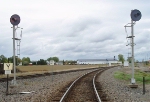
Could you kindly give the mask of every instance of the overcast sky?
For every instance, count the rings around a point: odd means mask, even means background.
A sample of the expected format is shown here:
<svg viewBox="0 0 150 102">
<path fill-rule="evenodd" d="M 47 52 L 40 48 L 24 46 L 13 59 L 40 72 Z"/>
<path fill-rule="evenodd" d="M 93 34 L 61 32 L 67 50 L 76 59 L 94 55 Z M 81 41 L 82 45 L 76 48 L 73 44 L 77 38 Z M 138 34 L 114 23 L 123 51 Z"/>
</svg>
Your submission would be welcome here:
<svg viewBox="0 0 150 102">
<path fill-rule="evenodd" d="M 20 46 L 20 57 L 28 57 L 32 60 L 46 59 L 54 56 L 59 57 L 60 60 L 94 59 L 113 58 L 115 55 L 117 59 L 119 54 L 123 54 L 126 60 L 128 56 L 128 52 L 131 52 L 130 46 L 127 47 L 127 41 L 126 37 L 131 35 L 131 28 L 127 28 L 127 32 L 126 34 L 124 26 L 132 21 L 130 16 L 131 10 L 136 9 L 140 10 L 142 14 L 141 20 L 136 22 L 136 25 L 134 26 L 135 44 L 135 59 L 140 61 L 144 59 L 149 59 L 150 57 L 150 9 L 150 0 L 0 0 L 0 37 L 0 53 L 10 58 L 13 54 L 13 39 L 12 41 L 13 33 L 12 26 L 10 22 L 10 17 L 14 14 L 18 14 L 22 20 L 18 26 L 23 28 L 21 41 Z M 20 39 L 21 29 L 16 29 L 16 37 Z"/>
</svg>

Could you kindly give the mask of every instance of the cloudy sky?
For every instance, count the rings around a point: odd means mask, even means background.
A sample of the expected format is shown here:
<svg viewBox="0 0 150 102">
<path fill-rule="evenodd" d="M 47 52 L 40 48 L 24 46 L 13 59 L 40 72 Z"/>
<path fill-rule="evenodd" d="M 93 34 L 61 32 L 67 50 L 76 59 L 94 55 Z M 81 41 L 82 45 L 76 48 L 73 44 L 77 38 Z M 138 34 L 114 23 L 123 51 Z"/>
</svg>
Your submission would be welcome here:
<svg viewBox="0 0 150 102">
<path fill-rule="evenodd" d="M 126 34 L 124 26 L 132 21 L 130 16 L 131 10 L 136 9 L 140 10 L 142 14 L 142 17 L 140 21 L 138 21 L 134 27 L 135 43 L 135 59 L 140 61 L 144 59 L 149 59 L 150 57 L 150 11 L 150 0 L 0 0 L 0 25 L 0 53 L 8 57 L 13 56 L 13 40 L 12 42 L 13 33 L 12 26 L 10 22 L 10 17 L 14 14 L 18 14 L 22 20 L 18 26 L 23 28 L 21 41 L 20 45 L 21 45 L 20 51 L 21 57 L 28 57 L 32 60 L 46 59 L 50 57 L 57 56 L 61 60 L 70 60 L 85 59 L 89 58 L 92 59 L 113 58 L 115 55 L 117 59 L 118 54 L 123 54 L 126 60 L 128 56 L 128 52 L 131 52 L 130 46 L 127 47 L 127 41 L 126 37 L 131 35 L 131 28 L 126 28 L 127 32 Z M 21 29 L 17 28 L 15 37 L 20 38 Z"/>
</svg>

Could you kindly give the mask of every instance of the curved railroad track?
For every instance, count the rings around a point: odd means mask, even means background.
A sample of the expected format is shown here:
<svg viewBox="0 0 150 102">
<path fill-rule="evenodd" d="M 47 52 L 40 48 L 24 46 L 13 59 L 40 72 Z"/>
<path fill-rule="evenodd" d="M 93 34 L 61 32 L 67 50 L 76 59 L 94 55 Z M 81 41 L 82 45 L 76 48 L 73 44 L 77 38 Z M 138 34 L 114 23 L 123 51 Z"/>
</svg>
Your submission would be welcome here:
<svg viewBox="0 0 150 102">
<path fill-rule="evenodd" d="M 55 102 L 107 102 L 109 101 L 107 97 L 106 98 L 106 94 L 104 94 L 100 86 L 100 83 L 96 80 L 97 76 L 105 70 L 109 69 L 107 68 L 99 68 L 101 69 L 97 69 L 91 72 L 85 74 L 81 76 L 74 81 L 73 81 L 71 85 L 65 88 L 56 95 L 52 101 Z"/>
</svg>

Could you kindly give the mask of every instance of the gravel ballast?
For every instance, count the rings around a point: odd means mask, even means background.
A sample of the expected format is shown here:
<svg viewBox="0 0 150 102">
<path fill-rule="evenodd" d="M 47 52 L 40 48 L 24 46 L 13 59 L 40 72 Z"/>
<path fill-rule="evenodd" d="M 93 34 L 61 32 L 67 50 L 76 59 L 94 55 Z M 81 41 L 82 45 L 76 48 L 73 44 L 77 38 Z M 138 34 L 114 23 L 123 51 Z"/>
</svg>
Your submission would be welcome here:
<svg viewBox="0 0 150 102">
<path fill-rule="evenodd" d="M 57 92 L 62 91 L 59 89 L 61 89 L 74 80 L 80 76 L 95 69 L 90 69 L 92 70 L 85 70 L 66 73 L 47 76 L 37 77 L 39 78 L 25 79 L 17 80 L 17 86 L 9 86 L 9 95 L 6 96 L 6 82 L 1 82 L 0 85 L 0 102 L 50 102 L 57 93 Z M 113 77 L 114 73 L 118 70 L 122 70 L 117 67 L 116 68 L 112 68 L 105 71 L 99 76 L 98 75 L 98 79 L 102 86 L 103 91 L 107 94 L 110 100 L 110 102 L 150 102 L 150 85 L 146 85 L 146 92 L 143 96 L 143 93 L 142 84 L 137 84 L 139 85 L 138 88 L 131 88 L 128 86 L 130 83 L 130 82 L 118 80 Z M 32 92 L 28 94 L 21 94 L 18 92 L 24 92 Z M 9 85 L 10 85 L 11 82 L 9 82 Z"/>
<path fill-rule="evenodd" d="M 146 92 L 143 96 L 143 91 L 142 84 L 138 84 L 138 88 L 131 88 L 128 86 L 130 83 L 131 82 L 123 81 L 119 80 L 114 78 L 114 72 L 119 71 L 117 70 L 122 70 L 118 67 L 114 68 L 112 68 L 103 72 L 101 75 L 101 76 L 98 77 L 100 82 L 101 82 L 101 84 L 103 88 L 102 88 L 106 93 L 111 101 L 112 102 L 150 102 L 150 89 L 149 85 L 146 85 Z"/>
<path fill-rule="evenodd" d="M 17 80 L 17 86 L 9 86 L 9 94 L 12 94 L 6 96 L 6 82 L 1 82 L 0 85 L 0 102 L 45 102 L 49 101 L 50 102 L 55 94 L 60 91 L 61 88 L 65 87 L 65 85 L 66 85 L 80 76 L 84 74 L 93 70 L 95 69 L 91 69 L 89 70 L 85 70 L 73 72 L 66 73 L 53 75 L 48 76 L 44 76 L 36 78 L 27 79 Z M 28 94 L 21 94 L 18 92 L 32 92 Z M 11 83 L 10 81 L 9 84 Z"/>
</svg>

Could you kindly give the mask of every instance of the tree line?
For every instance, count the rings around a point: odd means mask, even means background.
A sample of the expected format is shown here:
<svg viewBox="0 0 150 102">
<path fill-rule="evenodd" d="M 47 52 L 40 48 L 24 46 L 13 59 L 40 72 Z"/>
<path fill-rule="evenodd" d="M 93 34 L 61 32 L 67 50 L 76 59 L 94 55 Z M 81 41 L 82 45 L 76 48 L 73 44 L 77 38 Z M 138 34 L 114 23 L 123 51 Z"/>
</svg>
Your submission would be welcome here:
<svg viewBox="0 0 150 102">
<path fill-rule="evenodd" d="M 24 65 L 29 65 L 31 63 L 34 65 L 46 65 L 48 61 L 53 60 L 56 62 L 60 61 L 59 60 L 59 58 L 57 57 L 50 57 L 45 60 L 46 59 L 40 59 L 37 61 L 31 61 L 29 57 L 24 57 L 21 59 L 16 56 L 15 58 L 16 60 L 16 65 L 20 64 L 21 62 L 23 66 Z M 13 63 L 13 56 L 8 58 L 3 55 L 0 55 L 0 63 Z M 63 59 L 63 64 L 69 64 L 73 65 L 77 63 L 76 61 L 70 61 L 72 60 L 68 61 L 64 61 Z M 121 54 L 118 55 L 118 60 L 122 62 L 123 64 L 125 60 L 123 55 Z M 130 62 L 128 63 L 131 63 L 131 58 L 129 58 L 126 60 Z M 144 63 L 149 63 L 147 62 L 146 62 Z M 136 62 L 138 62 L 137 60 Z"/>
<path fill-rule="evenodd" d="M 31 62 L 33 66 L 34 65 L 47 65 L 47 62 L 51 61 L 49 60 L 54 60 L 55 64 L 56 63 L 60 61 L 58 57 L 50 57 L 45 60 L 46 59 L 40 59 L 36 61 L 31 61 L 30 57 L 24 57 L 21 59 L 16 56 L 16 65 L 20 65 L 18 64 L 23 63 L 21 64 L 25 66 L 30 64 Z M 13 63 L 13 55 L 12 57 L 8 57 L 8 58 L 3 55 L 0 55 L 0 63 Z M 64 60 L 66 61 L 63 60 L 61 61 L 63 65 L 76 65 L 77 63 L 77 61 L 71 60 Z"/>
<path fill-rule="evenodd" d="M 118 60 L 122 62 L 123 64 L 125 60 L 125 59 L 123 55 L 121 54 L 118 55 Z M 132 61 L 132 57 L 128 57 L 127 60 L 130 64 Z M 141 61 L 147 65 L 149 64 L 149 61 Z M 134 59 L 135 64 L 136 63 L 139 63 L 139 61 Z"/>
<path fill-rule="evenodd" d="M 20 65 L 18 64 L 22 63 L 22 65 L 29 65 L 31 63 L 34 65 L 46 65 L 47 63 L 47 61 L 54 60 L 56 62 L 60 61 L 59 60 L 59 58 L 57 57 L 50 57 L 45 60 L 46 59 L 40 59 L 36 61 L 30 61 L 32 60 L 28 57 L 24 57 L 21 59 L 16 56 L 15 58 L 16 62 L 16 65 Z M 8 57 L 8 59 L 6 56 L 2 55 L 0 55 L 0 63 L 13 63 L 13 55 L 12 57 Z"/>
</svg>

